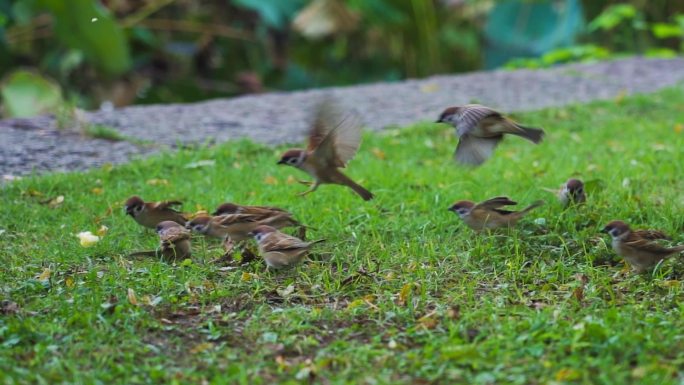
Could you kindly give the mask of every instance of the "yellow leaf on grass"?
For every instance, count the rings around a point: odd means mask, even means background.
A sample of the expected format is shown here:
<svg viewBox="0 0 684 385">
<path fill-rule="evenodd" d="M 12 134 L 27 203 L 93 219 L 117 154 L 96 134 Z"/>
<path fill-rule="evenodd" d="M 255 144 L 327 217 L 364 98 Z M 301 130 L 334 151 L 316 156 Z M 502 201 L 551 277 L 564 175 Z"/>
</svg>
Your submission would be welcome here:
<svg viewBox="0 0 684 385">
<path fill-rule="evenodd" d="M 264 183 L 270 185 L 276 185 L 278 184 L 278 180 L 274 177 L 270 175 L 269 175 L 264 178 Z"/>
<path fill-rule="evenodd" d="M 385 152 L 378 148 L 373 148 L 371 151 L 375 157 L 381 160 L 385 160 L 386 159 L 386 155 Z"/>
<path fill-rule="evenodd" d="M 109 229 L 107 226 L 103 225 L 101 225 L 99 229 L 97 231 L 97 235 L 101 237 L 102 237 L 107 233 Z"/>
<path fill-rule="evenodd" d="M 73 288 L 75 284 L 74 281 L 75 280 L 71 277 L 67 277 L 65 280 L 65 284 L 67 288 Z"/>
<path fill-rule="evenodd" d="M 128 288 L 127 295 L 128 301 L 133 305 L 138 306 L 139 304 L 138 300 L 137 299 L 136 294 L 134 290 L 130 288 Z"/>
<path fill-rule="evenodd" d="M 245 282 L 248 282 L 258 277 L 254 274 L 246 272 L 243 272 L 241 276 L 241 280 Z"/>
<path fill-rule="evenodd" d="M 684 132 L 684 124 L 680 123 L 676 123 L 673 128 L 675 133 L 679 134 L 683 132 Z"/>
<path fill-rule="evenodd" d="M 89 231 L 85 231 L 80 233 L 76 235 L 78 237 L 80 241 L 80 245 L 83 247 L 90 247 L 94 245 L 98 242 L 100 241 L 100 237 L 93 234 Z"/>
<path fill-rule="evenodd" d="M 96 187 L 92 189 L 91 188 L 91 192 L 96 195 L 101 195 L 104 191 L 104 189 L 100 187 Z"/>
<path fill-rule="evenodd" d="M 51 271 L 49 268 L 45 268 L 41 274 L 37 277 L 37 280 L 42 281 L 48 281 L 51 276 Z"/>
<path fill-rule="evenodd" d="M 169 181 L 165 179 L 161 179 L 153 178 L 155 179 L 150 179 L 145 182 L 149 185 L 155 186 L 162 185 L 169 185 Z"/>
<path fill-rule="evenodd" d="M 47 203 L 50 208 L 56 208 L 60 206 L 64 201 L 64 199 L 65 199 L 63 195 L 60 195 L 48 201 Z"/>
<path fill-rule="evenodd" d="M 403 305 L 407 303 L 408 298 L 412 292 L 416 284 L 412 283 L 406 283 L 401 289 L 399 295 L 399 305 Z"/>
<path fill-rule="evenodd" d="M 191 355 L 192 354 L 197 354 L 208 350 L 214 347 L 213 343 L 205 342 L 197 345 L 190 350 Z"/>
<path fill-rule="evenodd" d="M 297 179 L 295 178 L 291 175 L 290 174 L 286 180 L 286 183 L 289 184 L 293 184 L 297 182 Z"/>
<path fill-rule="evenodd" d="M 577 380 L 581 378 L 581 374 L 578 370 L 570 368 L 563 368 L 558 371 L 555 375 L 556 382 L 557 381 L 573 381 Z"/>
<path fill-rule="evenodd" d="M 430 316 L 425 316 L 427 317 L 421 317 L 418 321 L 419 325 L 425 328 L 426 329 L 434 329 L 438 324 L 438 320 Z"/>
</svg>

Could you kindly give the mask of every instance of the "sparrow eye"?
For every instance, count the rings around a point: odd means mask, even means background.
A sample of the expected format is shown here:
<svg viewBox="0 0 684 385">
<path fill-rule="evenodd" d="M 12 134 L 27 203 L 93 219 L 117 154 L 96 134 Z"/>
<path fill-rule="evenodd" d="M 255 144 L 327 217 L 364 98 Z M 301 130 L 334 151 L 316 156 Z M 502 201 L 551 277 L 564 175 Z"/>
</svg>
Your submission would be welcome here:
<svg viewBox="0 0 684 385">
<path fill-rule="evenodd" d="M 142 211 L 143 207 L 141 206 L 135 206 L 133 210 L 134 212 L 138 213 Z"/>
</svg>

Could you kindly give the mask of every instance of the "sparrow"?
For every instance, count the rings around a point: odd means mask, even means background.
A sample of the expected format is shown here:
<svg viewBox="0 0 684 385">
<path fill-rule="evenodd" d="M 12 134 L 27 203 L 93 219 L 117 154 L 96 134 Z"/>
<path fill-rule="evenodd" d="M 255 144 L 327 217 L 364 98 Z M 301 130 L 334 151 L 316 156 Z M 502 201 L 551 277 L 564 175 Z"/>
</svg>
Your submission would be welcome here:
<svg viewBox="0 0 684 385">
<path fill-rule="evenodd" d="M 500 209 L 500 207 L 512 205 L 518 204 L 507 197 L 496 197 L 477 204 L 474 202 L 466 200 L 459 201 L 453 204 L 449 209 L 458 215 L 464 221 L 467 226 L 476 231 L 480 231 L 486 229 L 494 229 L 502 227 L 512 227 L 524 216 L 531 210 L 544 204 L 541 200 L 535 202 L 521 211 L 511 211 Z"/>
<path fill-rule="evenodd" d="M 124 205 L 125 213 L 129 215 L 139 224 L 145 227 L 155 229 L 158 223 L 165 221 L 172 221 L 179 224 L 184 225 L 187 220 L 183 214 L 173 208 L 173 206 L 178 206 L 183 204 L 179 201 L 145 202 L 138 196 L 131 196 Z"/>
<path fill-rule="evenodd" d="M 541 129 L 522 126 L 507 117 L 492 109 L 478 104 L 470 104 L 461 106 L 450 107 L 444 110 L 436 123 L 447 123 L 455 126 L 459 142 L 454 154 L 455 160 L 461 163 L 476 166 L 485 162 L 492 154 L 494 150 L 505 134 L 510 134 L 520 136 L 536 144 L 542 141 L 545 132 Z"/>
<path fill-rule="evenodd" d="M 290 149 L 283 154 L 278 162 L 279 165 L 288 165 L 301 169 L 313 177 L 313 182 L 301 182 L 312 186 L 298 195 L 305 195 L 314 191 L 322 184 L 337 184 L 349 187 L 366 201 L 373 198 L 373 194 L 342 173 L 338 168 L 344 168 L 357 152 L 361 142 L 361 127 L 360 118 L 356 113 L 341 114 L 331 100 L 327 99 L 318 105 L 314 121 L 309 131 L 308 147 L 304 149 Z"/>
<path fill-rule="evenodd" d="M 224 238 L 229 237 L 235 242 L 239 242 L 250 238 L 250 232 L 260 225 L 268 225 L 277 229 L 292 226 L 301 226 L 301 224 L 292 218 L 291 213 L 286 213 L 278 214 L 269 213 L 269 215 L 249 214 L 229 214 L 214 216 L 201 215 L 194 218 L 186 224 L 186 228 L 207 236 L 217 238 Z"/>
<path fill-rule="evenodd" d="M 275 207 L 261 206 L 246 206 L 240 205 L 233 203 L 223 203 L 216 208 L 212 215 L 216 216 L 228 214 L 251 214 L 264 215 L 283 214 L 287 214 L 291 215 L 289 212 L 283 209 Z"/>
<path fill-rule="evenodd" d="M 190 239 L 191 235 L 189 231 L 179 224 L 173 221 L 162 221 L 156 225 L 155 230 L 159 236 L 160 242 L 159 246 L 156 250 L 150 251 L 143 251 L 130 254 L 130 256 L 155 256 L 173 260 L 178 259 L 185 259 L 191 257 L 191 246 Z"/>
<path fill-rule="evenodd" d="M 610 234 L 612 238 L 612 246 L 615 252 L 629 263 L 637 273 L 641 273 L 656 265 L 661 261 L 673 256 L 678 253 L 684 251 L 684 245 L 672 247 L 665 247 L 655 242 L 657 240 L 666 240 L 671 239 L 665 234 L 656 230 L 631 230 L 628 224 L 622 221 L 616 220 L 607 224 L 601 231 Z"/>
<path fill-rule="evenodd" d="M 572 205 L 580 204 L 586 202 L 586 197 L 584 187 L 584 183 L 580 180 L 571 178 L 560 187 L 561 188 L 556 190 L 552 189 L 544 189 L 557 195 L 559 202 L 565 207 Z"/>
<path fill-rule="evenodd" d="M 286 234 L 279 231 L 273 227 L 265 225 L 259 225 L 249 233 L 254 237 L 258 245 L 259 252 L 267 264 L 267 268 L 278 269 L 294 265 L 302 261 L 311 247 L 311 246 L 325 240 L 319 240 L 311 242 L 305 242 L 298 238 Z"/>
</svg>

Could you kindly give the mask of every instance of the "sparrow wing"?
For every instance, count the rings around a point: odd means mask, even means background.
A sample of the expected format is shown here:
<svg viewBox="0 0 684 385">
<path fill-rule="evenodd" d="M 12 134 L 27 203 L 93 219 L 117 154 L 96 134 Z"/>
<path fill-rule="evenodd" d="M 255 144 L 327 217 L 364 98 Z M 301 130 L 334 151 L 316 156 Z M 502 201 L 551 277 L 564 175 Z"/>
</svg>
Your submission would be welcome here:
<svg viewBox="0 0 684 385">
<path fill-rule="evenodd" d="M 222 226 L 228 226 L 241 223 L 253 222 L 257 222 L 259 220 L 259 216 L 254 214 L 226 214 L 218 217 L 214 217 L 215 224 Z"/>
<path fill-rule="evenodd" d="M 492 154 L 502 138 L 502 136 L 487 138 L 475 137 L 464 133 L 460 138 L 454 154 L 454 159 L 460 163 L 475 166 L 482 165 Z"/>
<path fill-rule="evenodd" d="M 511 198 L 503 196 L 495 197 L 482 202 L 477 204 L 473 209 L 479 209 L 494 210 L 504 206 L 515 205 L 518 203 L 509 199 Z M 496 210 L 503 213 L 511 213 L 511 211 L 501 210 Z"/>
<path fill-rule="evenodd" d="M 179 212 L 178 210 L 174 209 L 174 206 L 181 206 L 183 202 L 175 200 L 173 201 L 165 201 L 157 202 L 153 204 L 153 207 L 160 210 L 170 210 L 175 212 Z"/>
<path fill-rule="evenodd" d="M 238 213 L 250 214 L 261 215 L 265 216 L 270 215 L 285 213 L 290 213 L 283 209 L 275 207 L 263 206 L 242 206 L 238 209 Z"/>
<path fill-rule="evenodd" d="M 663 257 L 673 254 L 674 250 L 670 249 L 650 240 L 636 236 L 635 236 L 634 231 L 628 238 L 622 241 L 623 247 L 627 247 L 637 250 L 635 251 L 645 252 Z"/>
<path fill-rule="evenodd" d="M 354 156 L 358 150 L 361 140 L 362 125 L 358 114 L 351 112 L 344 114 L 341 113 L 330 99 L 327 99 L 319 105 L 317 114 L 311 130 L 308 151 L 311 151 L 316 158 L 323 162 L 336 167 L 344 167 Z"/>
<path fill-rule="evenodd" d="M 190 231 L 180 226 L 175 227 L 171 227 L 161 232 L 160 237 L 160 241 L 164 244 L 176 243 L 176 242 L 187 239 L 190 239 Z"/>
<path fill-rule="evenodd" d="M 307 248 L 310 244 L 290 235 L 279 232 L 275 232 L 262 241 L 261 247 L 268 252 L 279 251 L 294 250 L 298 249 Z"/>
<path fill-rule="evenodd" d="M 486 118 L 492 118 L 498 120 L 503 119 L 500 113 L 488 107 L 477 104 L 469 104 L 461 107 L 461 115 L 457 127 L 457 134 L 460 138 L 472 131 L 480 122 Z"/>
<path fill-rule="evenodd" d="M 634 240 L 639 238 L 649 240 L 671 240 L 671 238 L 664 233 L 660 231 L 654 230 L 636 230 L 632 232 L 630 238 L 635 236 Z"/>
</svg>

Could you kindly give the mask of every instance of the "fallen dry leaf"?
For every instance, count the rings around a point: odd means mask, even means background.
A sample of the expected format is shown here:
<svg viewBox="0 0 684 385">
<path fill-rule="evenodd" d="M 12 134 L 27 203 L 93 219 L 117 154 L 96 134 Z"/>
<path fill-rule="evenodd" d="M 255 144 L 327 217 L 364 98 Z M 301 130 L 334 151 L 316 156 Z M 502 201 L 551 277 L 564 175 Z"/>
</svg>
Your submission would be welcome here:
<svg viewBox="0 0 684 385">
<path fill-rule="evenodd" d="M 100 195 L 103 194 L 104 190 L 104 189 L 100 187 L 96 187 L 91 189 L 91 192 L 96 195 Z"/>
<path fill-rule="evenodd" d="M 169 181 L 165 179 L 161 179 L 153 178 L 155 179 L 150 179 L 146 181 L 147 184 L 152 186 L 165 185 L 169 185 Z"/>
<path fill-rule="evenodd" d="M 128 302 L 135 306 L 138 306 L 139 304 L 138 300 L 137 299 L 135 291 L 131 288 L 128 288 L 127 293 Z"/>
<path fill-rule="evenodd" d="M 373 155 L 377 158 L 381 160 L 385 160 L 386 159 L 386 155 L 385 152 L 378 148 L 373 148 L 371 151 Z"/>
<path fill-rule="evenodd" d="M 197 345 L 190 350 L 191 355 L 192 354 L 196 354 L 201 353 L 210 349 L 214 347 L 213 343 L 205 342 Z"/>
<path fill-rule="evenodd" d="M 103 225 L 102 224 L 98 230 L 97 229 L 97 234 L 99 237 L 103 237 L 108 231 L 109 229 L 107 226 Z"/>
<path fill-rule="evenodd" d="M 93 234 L 89 231 L 85 231 L 75 235 L 79 238 L 81 246 L 86 248 L 94 245 L 98 242 L 100 241 L 100 237 Z"/>
<path fill-rule="evenodd" d="M 50 279 L 51 275 L 51 271 L 49 268 L 45 268 L 41 274 L 36 277 L 37 280 L 42 281 L 46 281 Z"/>
<path fill-rule="evenodd" d="M 675 133 L 679 134 L 683 132 L 684 132 L 684 124 L 680 123 L 678 123 L 674 125 L 673 129 Z"/>
<path fill-rule="evenodd" d="M 268 185 L 276 185 L 278 184 L 278 180 L 274 177 L 270 175 L 269 175 L 264 178 L 264 183 Z"/>
</svg>

